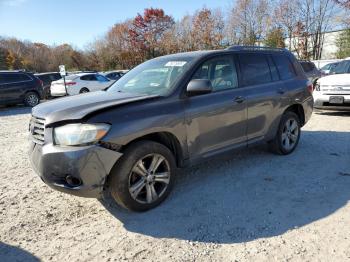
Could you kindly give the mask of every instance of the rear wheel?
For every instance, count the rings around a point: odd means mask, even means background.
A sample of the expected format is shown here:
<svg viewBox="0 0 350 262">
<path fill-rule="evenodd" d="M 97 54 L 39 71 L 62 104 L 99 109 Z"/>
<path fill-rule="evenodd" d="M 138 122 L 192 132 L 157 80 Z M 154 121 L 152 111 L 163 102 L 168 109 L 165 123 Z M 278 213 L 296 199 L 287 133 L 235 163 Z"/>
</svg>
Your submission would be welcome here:
<svg viewBox="0 0 350 262">
<path fill-rule="evenodd" d="M 39 104 L 40 100 L 40 98 L 38 94 L 34 92 L 28 92 L 27 94 L 26 92 L 24 99 L 24 103 L 26 106 L 33 107 Z"/>
<path fill-rule="evenodd" d="M 280 122 L 278 131 L 275 138 L 270 142 L 270 147 L 272 151 L 278 154 L 285 155 L 292 153 L 298 145 L 300 137 L 300 130 L 301 126 L 299 117 L 293 112 L 286 112 L 282 117 Z"/>
<path fill-rule="evenodd" d="M 176 167 L 174 156 L 168 148 L 161 144 L 150 141 L 142 141 L 134 144 L 125 150 L 123 157 L 117 163 L 110 175 L 110 182 L 109 187 L 114 200 L 120 205 L 128 209 L 135 211 L 145 211 L 155 207 L 161 203 L 166 198 L 170 192 L 174 182 Z"/>
<path fill-rule="evenodd" d="M 82 88 L 80 91 L 81 95 L 82 93 L 86 93 L 90 92 L 88 88 Z"/>
</svg>

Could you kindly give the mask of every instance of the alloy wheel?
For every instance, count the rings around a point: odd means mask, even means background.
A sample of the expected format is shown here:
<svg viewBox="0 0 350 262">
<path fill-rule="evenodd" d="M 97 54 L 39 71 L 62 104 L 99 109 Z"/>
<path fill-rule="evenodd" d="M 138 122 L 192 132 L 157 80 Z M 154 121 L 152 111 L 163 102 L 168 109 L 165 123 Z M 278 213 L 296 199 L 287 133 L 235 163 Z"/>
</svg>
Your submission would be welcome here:
<svg viewBox="0 0 350 262">
<path fill-rule="evenodd" d="M 166 158 L 159 154 L 150 154 L 137 161 L 129 175 L 129 192 L 132 198 L 136 201 L 143 204 L 151 204 L 158 200 L 165 192 L 170 182 L 170 166 Z"/>
<path fill-rule="evenodd" d="M 39 102 L 39 97 L 38 99 L 37 95 L 33 94 L 31 94 L 27 96 L 26 101 L 28 105 L 34 107 L 32 106 L 36 106 Z"/>
<path fill-rule="evenodd" d="M 296 145 L 298 141 L 299 133 L 299 127 L 298 123 L 295 119 L 291 118 L 286 121 L 282 132 L 282 145 L 285 150 L 289 151 L 293 149 Z"/>
</svg>

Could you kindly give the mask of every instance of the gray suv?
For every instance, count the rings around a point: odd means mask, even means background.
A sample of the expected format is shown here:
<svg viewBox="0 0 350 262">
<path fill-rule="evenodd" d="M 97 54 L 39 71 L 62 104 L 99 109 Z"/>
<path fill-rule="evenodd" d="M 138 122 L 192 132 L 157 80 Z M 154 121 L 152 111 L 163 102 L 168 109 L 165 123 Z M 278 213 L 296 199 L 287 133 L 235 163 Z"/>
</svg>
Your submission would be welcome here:
<svg viewBox="0 0 350 262">
<path fill-rule="evenodd" d="M 232 47 L 225 50 L 192 52 L 170 55 L 150 60 L 136 67 L 118 81 L 107 90 L 70 97 L 48 102 L 33 108 L 30 126 L 31 145 L 29 153 L 32 165 L 43 181 L 54 189 L 79 196 L 88 197 L 101 197 L 103 192 L 110 192 L 113 198 L 119 205 L 134 211 L 143 211 L 155 207 L 167 197 L 173 185 L 178 168 L 193 164 L 219 154 L 226 153 L 238 148 L 243 148 L 262 142 L 268 142 L 273 151 L 283 155 L 290 154 L 297 147 L 300 136 L 300 128 L 309 120 L 313 108 L 312 87 L 299 63 L 290 52 L 283 49 L 275 49 L 251 47 Z"/>
</svg>

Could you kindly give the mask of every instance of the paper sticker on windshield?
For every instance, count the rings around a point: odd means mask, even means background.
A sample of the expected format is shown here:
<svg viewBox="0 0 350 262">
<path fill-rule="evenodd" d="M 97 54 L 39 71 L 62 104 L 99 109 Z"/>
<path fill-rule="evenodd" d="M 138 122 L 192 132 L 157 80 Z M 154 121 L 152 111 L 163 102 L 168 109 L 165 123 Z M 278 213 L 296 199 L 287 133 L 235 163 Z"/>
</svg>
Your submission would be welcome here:
<svg viewBox="0 0 350 262">
<path fill-rule="evenodd" d="M 166 63 L 165 66 L 168 67 L 181 67 L 183 66 L 188 62 L 184 61 L 170 61 Z"/>
</svg>

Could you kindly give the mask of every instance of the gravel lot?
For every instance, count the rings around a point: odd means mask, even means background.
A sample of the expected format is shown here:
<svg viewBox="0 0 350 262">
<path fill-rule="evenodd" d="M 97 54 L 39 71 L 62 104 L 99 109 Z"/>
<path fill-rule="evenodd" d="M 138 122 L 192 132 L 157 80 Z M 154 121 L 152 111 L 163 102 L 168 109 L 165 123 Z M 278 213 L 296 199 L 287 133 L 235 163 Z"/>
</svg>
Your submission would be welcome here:
<svg viewBox="0 0 350 262">
<path fill-rule="evenodd" d="M 299 147 L 292 155 L 282 157 L 269 153 L 265 146 L 241 151 L 225 158 L 218 159 L 181 171 L 172 195 L 161 206 L 146 213 L 131 213 L 93 199 L 79 198 L 54 191 L 44 184 L 32 170 L 26 155 L 27 145 L 27 128 L 30 110 L 25 108 L 0 109 L 0 261 L 119 261 L 123 260 L 138 261 L 318 261 L 350 261 L 350 113 L 315 112 L 309 123 L 304 127 Z"/>
</svg>

